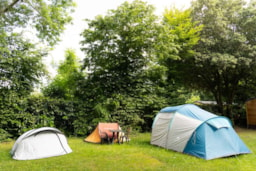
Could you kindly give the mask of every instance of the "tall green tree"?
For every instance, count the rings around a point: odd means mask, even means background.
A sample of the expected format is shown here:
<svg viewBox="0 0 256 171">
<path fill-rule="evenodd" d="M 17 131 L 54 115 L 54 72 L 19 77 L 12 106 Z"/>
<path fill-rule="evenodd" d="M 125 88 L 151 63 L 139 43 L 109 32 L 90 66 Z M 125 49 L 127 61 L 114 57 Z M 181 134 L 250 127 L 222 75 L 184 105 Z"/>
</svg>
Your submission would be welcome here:
<svg viewBox="0 0 256 171">
<path fill-rule="evenodd" d="M 198 27 L 197 23 L 192 21 L 191 14 L 191 9 L 181 10 L 174 8 L 166 9 L 163 15 L 162 26 L 163 31 L 161 32 L 163 45 L 161 46 L 162 50 L 158 54 L 157 63 L 164 68 L 162 73 L 156 72 L 162 75 L 157 77 L 158 79 L 164 76 L 166 77 L 162 81 L 158 86 L 159 86 L 165 89 L 161 94 L 167 98 L 169 98 L 169 104 L 176 105 L 180 104 L 185 103 L 187 99 L 191 96 L 193 96 L 193 92 L 190 86 L 185 87 L 184 82 L 187 69 L 189 70 L 192 68 L 188 68 L 186 61 L 191 58 L 192 58 L 195 53 L 193 48 L 197 43 L 200 39 L 199 34 L 202 27 L 200 24 Z"/>
<path fill-rule="evenodd" d="M 3 129 L 7 137 L 17 135 L 21 129 L 21 128 L 24 123 L 20 123 L 23 121 L 26 122 L 29 117 L 23 113 L 24 108 L 21 103 L 24 99 L 28 97 L 33 90 L 35 85 L 39 83 L 41 78 L 45 73 L 45 68 L 42 62 L 42 58 L 45 54 L 44 50 L 39 49 L 33 44 L 19 35 L 14 33 L 9 36 L 5 34 L 0 34 L 0 99 L 0 132 Z"/>
<path fill-rule="evenodd" d="M 184 58 L 188 58 L 194 55 L 194 51 L 193 48 L 198 42 L 200 38 L 200 32 L 202 29 L 202 25 L 197 25 L 197 22 L 192 21 L 191 14 L 191 9 L 181 10 L 174 7 L 175 8 L 166 9 L 163 15 L 163 24 L 168 35 L 173 37 L 173 39 L 172 43 L 175 44 L 176 49 L 176 53 L 172 53 L 172 54 L 176 54 L 176 58 L 171 58 L 177 60 L 175 59 L 181 60 Z M 169 58 L 165 58 L 165 60 L 170 59 L 171 54 L 167 56 L 169 57 Z M 168 47 L 169 49 L 173 49 L 174 48 Z"/>
<path fill-rule="evenodd" d="M 204 25 L 203 29 L 201 32 L 201 38 L 196 48 L 197 54 L 187 62 L 189 64 L 190 70 L 188 70 L 186 80 L 191 84 L 200 89 L 212 93 L 218 104 L 219 110 L 220 113 L 233 119 L 232 109 L 232 105 L 235 100 L 236 94 L 238 90 L 242 85 L 245 89 L 247 85 L 243 83 L 247 80 L 255 80 L 256 59 L 255 61 L 256 51 L 255 40 L 252 35 L 255 33 L 255 28 L 252 24 L 256 22 L 256 12 L 255 3 L 252 3 L 246 6 L 244 1 L 240 0 L 221 0 L 217 1 L 211 0 L 197 0 L 192 3 L 192 14 L 193 20 L 198 22 Z"/>
<path fill-rule="evenodd" d="M 0 78 L 2 87 L 6 88 L 9 86 L 8 90 L 15 87 L 18 94 L 25 93 L 19 89 L 26 89 L 25 95 L 32 90 L 31 84 L 32 85 L 39 81 L 39 80 L 42 75 L 42 57 L 46 55 L 46 51 L 39 49 L 39 45 L 32 45 L 31 40 L 28 39 L 28 35 L 25 39 L 23 33 L 25 30 L 36 31 L 37 37 L 51 45 L 57 42 L 61 33 L 64 29 L 66 24 L 71 22 L 70 12 L 73 10 L 74 4 L 72 0 L 62 1 L 44 1 L 30 0 L 26 1 L 20 0 L 0 0 L 0 60 L 1 65 L 0 68 L 1 74 Z M 13 86 L 14 83 L 20 86 Z M 34 40 L 32 41 L 36 44 Z"/>
<path fill-rule="evenodd" d="M 84 68 L 91 72 L 88 76 L 88 80 L 89 80 L 95 83 L 94 88 L 98 93 L 96 94 L 102 94 L 106 96 L 109 96 L 114 93 L 124 93 L 133 92 L 142 82 L 139 78 L 152 58 L 154 49 L 154 45 L 157 34 L 157 24 L 156 22 L 157 18 L 153 13 L 154 7 L 143 2 L 137 0 L 131 3 L 125 2 L 115 10 L 110 10 L 106 16 L 98 16 L 93 20 L 87 20 L 88 24 L 88 29 L 85 29 L 82 34 L 84 40 L 82 40 L 82 51 L 84 51 L 86 55 L 84 62 Z"/>
<path fill-rule="evenodd" d="M 10 88 L 11 84 L 16 84 L 23 85 L 22 89 L 26 89 L 28 91 L 32 91 L 32 85 L 39 81 L 39 80 L 42 75 L 42 57 L 46 55 L 46 51 L 39 49 L 39 45 L 33 45 L 28 38 L 28 36 L 24 37 L 23 32 L 27 30 L 31 31 L 32 34 L 36 32 L 38 38 L 44 41 L 42 42 L 47 42 L 51 45 L 55 44 L 59 39 L 60 34 L 64 31 L 65 25 L 71 22 L 70 12 L 72 12 L 74 7 L 72 0 L 62 1 L 44 1 L 30 0 L 26 1 L 20 0 L 0 0 L 0 51 L 1 66 L 0 67 L 1 74 L 0 79 L 2 84 L 5 88 L 9 86 L 8 91 Z M 19 94 L 23 93 L 20 86 L 15 86 L 17 93 Z M 26 67 L 27 73 L 26 72 L 24 68 Z M 24 93 L 28 95 L 28 92 Z M 34 40 L 32 41 L 36 44 Z"/>
<path fill-rule="evenodd" d="M 64 30 L 66 24 L 70 23 L 72 19 L 70 15 L 72 11 L 73 12 L 75 4 L 72 0 L 54 0 L 50 1 L 44 0 L 0 0 L 0 27 L 4 29 L 6 32 L 10 32 L 17 31 L 17 27 L 21 30 L 29 30 L 33 29 L 36 30 L 37 37 L 41 39 L 42 41 L 47 42 L 53 45 L 58 41 L 61 34 Z"/>
<path fill-rule="evenodd" d="M 61 62 L 58 68 L 58 72 L 54 79 L 53 80 L 43 91 L 44 95 L 47 96 L 54 98 L 60 98 L 68 100 L 73 100 L 75 95 L 74 95 L 76 91 L 78 82 L 83 78 L 83 74 L 80 70 L 80 66 L 78 62 L 78 59 L 73 49 L 67 49 L 65 53 L 65 61 Z"/>
<path fill-rule="evenodd" d="M 40 80 L 45 73 L 45 68 L 42 62 L 42 58 L 47 54 L 42 50 L 38 49 L 35 45 L 25 40 L 17 34 L 12 34 L 9 36 L 2 33 L 0 41 L 0 88 L 1 98 L 7 98 L 7 95 L 13 94 L 17 97 L 22 97 L 27 96 L 33 91 L 34 85 L 40 82 Z"/>
<path fill-rule="evenodd" d="M 87 20 L 88 28 L 84 30 L 82 34 L 83 38 L 81 42 L 82 46 L 82 50 L 85 54 L 85 59 L 83 65 L 84 70 L 89 72 L 86 78 L 80 85 L 79 92 L 82 98 L 87 100 L 92 110 L 90 113 L 96 118 L 107 121 L 117 121 L 129 124 L 138 124 L 141 120 L 141 116 L 144 114 L 141 106 L 145 104 L 141 99 L 145 99 L 144 94 L 150 94 L 148 90 L 152 89 L 149 84 L 149 80 L 146 74 L 152 62 L 152 59 L 156 57 L 156 48 L 159 37 L 159 24 L 157 16 L 154 13 L 154 7 L 142 1 L 136 0 L 131 3 L 127 2 L 121 4 L 116 10 L 111 10 L 104 16 L 98 16 L 92 20 Z"/>
<path fill-rule="evenodd" d="M 65 28 L 65 25 L 71 22 L 70 12 L 72 12 L 74 5 L 72 0 L 55 0 L 51 1 L 45 0 L 0 0 L 0 131 L 16 135 L 24 123 L 29 117 L 25 113 L 21 102 L 33 91 L 34 84 L 38 84 L 45 72 L 44 66 L 41 59 L 46 55 L 46 51 L 39 48 L 40 47 L 39 43 L 43 42 L 47 45 L 53 46 L 58 41 L 61 34 Z M 30 32 L 31 34 L 25 36 L 25 32 Z M 36 38 L 38 38 L 42 41 L 38 42 Z M 36 36 L 32 36 L 35 32 Z M 1 129 L 6 129 L 3 131 Z"/>
</svg>

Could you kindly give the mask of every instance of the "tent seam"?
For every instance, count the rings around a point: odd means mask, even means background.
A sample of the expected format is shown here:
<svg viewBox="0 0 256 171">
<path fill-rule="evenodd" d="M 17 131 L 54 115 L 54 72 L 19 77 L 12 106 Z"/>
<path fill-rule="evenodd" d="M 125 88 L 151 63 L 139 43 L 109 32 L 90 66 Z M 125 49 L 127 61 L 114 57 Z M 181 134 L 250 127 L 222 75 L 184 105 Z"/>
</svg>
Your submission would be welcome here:
<svg viewBox="0 0 256 171">
<path fill-rule="evenodd" d="M 167 146 L 169 138 L 169 133 L 171 129 L 173 121 L 175 118 L 175 114 L 176 116 L 177 112 L 170 112 L 173 113 L 173 116 L 169 124 L 167 134 L 166 143 L 165 148 L 167 148 Z"/>
</svg>

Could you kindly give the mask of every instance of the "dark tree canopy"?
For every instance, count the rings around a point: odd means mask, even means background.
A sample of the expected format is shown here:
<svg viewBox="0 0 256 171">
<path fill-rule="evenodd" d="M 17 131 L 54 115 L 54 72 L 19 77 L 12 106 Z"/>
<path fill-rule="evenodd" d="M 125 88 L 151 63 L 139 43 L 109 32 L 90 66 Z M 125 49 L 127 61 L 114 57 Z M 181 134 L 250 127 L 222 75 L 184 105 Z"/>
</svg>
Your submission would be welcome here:
<svg viewBox="0 0 256 171">
<path fill-rule="evenodd" d="M 1 93 L 8 94 L 11 92 L 16 94 L 19 96 L 27 96 L 33 89 L 35 84 L 39 82 L 40 78 L 44 75 L 45 70 L 44 66 L 42 62 L 42 58 L 45 54 L 45 52 L 37 49 L 35 46 L 27 41 L 24 41 L 23 38 L 16 34 L 12 34 L 9 36 L 3 34 L 1 35 L 0 46 L 0 87 Z M 2 94 L 1 95 L 2 97 L 6 97 Z"/>
<path fill-rule="evenodd" d="M 212 93 L 219 106 L 219 112 L 232 118 L 231 107 L 235 99 L 237 91 L 240 86 L 246 86 L 245 81 L 253 79 L 255 77 L 256 59 L 255 61 L 256 52 L 255 39 L 252 39 L 250 35 L 255 34 L 255 27 L 251 27 L 249 23 L 256 23 L 256 9 L 253 3 L 246 7 L 244 1 L 240 0 L 221 0 L 217 1 L 200 0 L 193 2 L 192 7 L 193 10 L 192 15 L 193 19 L 204 26 L 201 32 L 201 38 L 196 48 L 197 54 L 187 62 L 192 69 L 188 73 L 186 79 L 196 87 Z M 227 112 L 224 111 L 224 103 L 227 103 Z"/>
</svg>

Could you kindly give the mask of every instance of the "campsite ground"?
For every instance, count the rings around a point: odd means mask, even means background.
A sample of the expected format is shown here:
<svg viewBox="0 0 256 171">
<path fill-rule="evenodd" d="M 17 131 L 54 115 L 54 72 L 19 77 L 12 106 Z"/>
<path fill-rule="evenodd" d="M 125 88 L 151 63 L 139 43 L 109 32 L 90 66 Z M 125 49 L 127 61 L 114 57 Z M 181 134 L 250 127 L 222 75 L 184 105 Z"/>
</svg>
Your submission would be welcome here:
<svg viewBox="0 0 256 171">
<path fill-rule="evenodd" d="M 48 158 L 36 160 L 18 161 L 12 159 L 9 153 L 14 142 L 0 143 L 0 170 L 7 171 L 65 171 L 103 170 L 119 170 L 123 171 L 136 170 L 167 170 L 182 171 L 199 170 L 216 171 L 221 170 L 253 171 L 256 167 L 256 155 L 253 153 L 256 152 L 256 130 L 237 128 L 236 129 L 239 135 L 252 152 L 252 154 L 241 155 L 234 157 L 230 157 L 211 160 L 208 161 L 191 156 L 168 150 L 158 147 L 150 145 L 150 133 L 138 134 L 132 135 L 130 143 L 109 145 L 93 144 L 83 142 L 83 138 L 69 138 L 68 140 L 69 144 L 73 151 L 72 153 L 62 156 Z"/>
</svg>

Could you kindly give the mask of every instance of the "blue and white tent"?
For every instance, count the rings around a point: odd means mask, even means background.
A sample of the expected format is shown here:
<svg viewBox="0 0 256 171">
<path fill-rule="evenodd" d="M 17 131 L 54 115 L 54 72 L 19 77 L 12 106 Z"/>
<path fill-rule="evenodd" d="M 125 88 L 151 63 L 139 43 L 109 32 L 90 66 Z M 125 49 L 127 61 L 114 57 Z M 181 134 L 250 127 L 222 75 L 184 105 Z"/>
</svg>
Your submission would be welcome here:
<svg viewBox="0 0 256 171">
<path fill-rule="evenodd" d="M 153 123 L 152 127 L 151 144 L 159 146 L 168 149 L 192 155 L 201 158 L 208 160 L 223 157 L 237 155 L 241 154 L 252 153 L 250 151 L 236 133 L 233 128 L 229 119 L 222 116 L 218 116 L 214 114 L 204 110 L 195 105 L 191 104 L 187 104 L 178 106 L 171 107 L 167 107 L 161 110 L 156 116 Z"/>
</svg>

